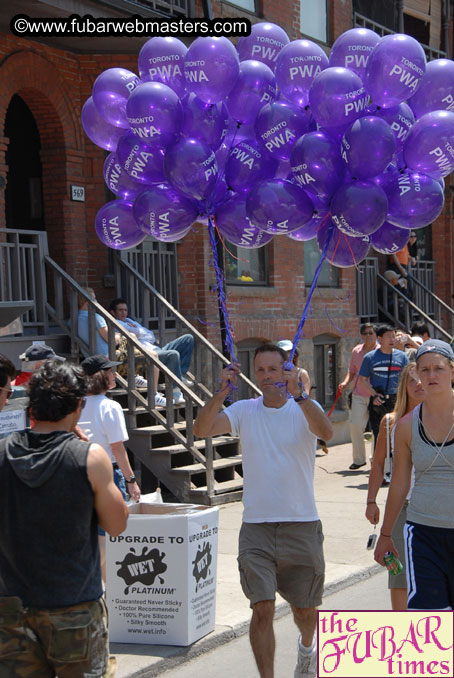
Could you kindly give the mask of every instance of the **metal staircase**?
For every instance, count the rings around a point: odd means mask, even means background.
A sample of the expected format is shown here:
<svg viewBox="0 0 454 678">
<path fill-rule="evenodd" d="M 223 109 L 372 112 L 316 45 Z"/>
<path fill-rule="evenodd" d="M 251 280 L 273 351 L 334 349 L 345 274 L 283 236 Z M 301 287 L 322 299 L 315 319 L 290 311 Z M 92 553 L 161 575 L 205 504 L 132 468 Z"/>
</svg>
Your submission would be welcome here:
<svg viewBox="0 0 454 678">
<path fill-rule="evenodd" d="M 179 501 L 213 505 L 241 499 L 243 486 L 241 456 L 238 440 L 230 436 L 218 436 L 201 440 L 194 440 L 193 420 L 220 380 L 220 371 L 230 362 L 162 295 L 147 280 L 141 256 L 136 253 L 124 258 L 115 257 L 115 274 L 116 294 L 128 299 L 131 315 L 155 332 L 161 346 L 183 333 L 191 333 L 195 340 L 192 373 L 187 375 L 195 384 L 190 388 L 157 360 L 102 307 L 95 301 L 48 255 L 47 238 L 44 232 L 0 228 L 0 302 L 11 303 L 32 298 L 35 306 L 23 316 L 24 336 L 4 338 L 16 345 L 10 350 L 15 358 L 32 339 L 39 339 L 56 346 L 56 342 L 64 343 L 66 356 L 78 361 L 84 356 L 96 353 L 96 332 L 95 313 L 105 318 L 108 329 L 109 356 L 115 357 L 115 333 L 127 338 L 127 377 L 117 376 L 118 388 L 111 393 L 123 406 L 129 433 L 128 449 L 134 457 L 136 470 L 146 478 L 149 470 Z M 77 332 L 78 300 L 79 295 L 88 302 L 89 326 L 89 342 L 82 341 Z M 157 389 L 154 379 L 154 366 L 159 367 L 167 401 L 166 407 L 155 406 L 154 395 Z M 135 383 L 135 365 L 137 355 L 148 382 L 148 388 L 138 388 Z M 261 392 L 244 375 L 238 377 L 248 397 L 255 397 Z M 180 388 L 185 400 L 182 405 L 172 405 L 173 386 Z M 127 259 L 142 267 L 143 276 Z"/>
</svg>

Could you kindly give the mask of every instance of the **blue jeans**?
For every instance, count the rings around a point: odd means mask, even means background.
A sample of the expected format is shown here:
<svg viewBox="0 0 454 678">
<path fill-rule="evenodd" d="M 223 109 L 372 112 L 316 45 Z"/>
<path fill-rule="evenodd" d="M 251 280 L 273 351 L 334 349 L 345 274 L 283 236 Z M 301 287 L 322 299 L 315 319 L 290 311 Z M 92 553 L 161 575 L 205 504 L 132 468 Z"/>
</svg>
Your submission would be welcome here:
<svg viewBox="0 0 454 678">
<path fill-rule="evenodd" d="M 128 497 L 124 475 L 115 462 L 113 465 L 113 477 L 116 487 L 120 490 L 126 503 Z M 98 536 L 105 536 L 106 533 L 104 529 L 98 525 Z"/>
<path fill-rule="evenodd" d="M 156 349 L 160 361 L 180 379 L 184 376 L 189 368 L 191 361 L 194 345 L 194 337 L 190 334 L 185 334 L 166 344 L 164 347 Z"/>
</svg>

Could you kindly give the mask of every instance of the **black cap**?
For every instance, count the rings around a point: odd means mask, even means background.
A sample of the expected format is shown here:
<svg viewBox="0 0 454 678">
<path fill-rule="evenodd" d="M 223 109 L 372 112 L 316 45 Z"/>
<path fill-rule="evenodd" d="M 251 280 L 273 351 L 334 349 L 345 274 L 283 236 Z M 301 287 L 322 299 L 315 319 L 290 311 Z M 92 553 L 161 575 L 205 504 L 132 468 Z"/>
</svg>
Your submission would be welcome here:
<svg viewBox="0 0 454 678">
<path fill-rule="evenodd" d="M 452 361 L 454 361 L 454 352 L 450 345 L 446 342 L 441 340 L 435 339 L 430 339 L 425 342 L 417 349 L 415 357 L 416 362 L 423 354 L 429 353 L 436 353 L 441 355 L 447 358 Z"/>
<path fill-rule="evenodd" d="M 65 358 L 56 354 L 53 349 L 45 344 L 36 343 L 28 347 L 25 352 L 19 355 L 19 359 L 26 362 L 31 362 L 47 360 L 57 360 L 61 362 L 65 361 Z"/>
<path fill-rule="evenodd" d="M 86 374 L 89 376 L 92 375 L 101 370 L 104 370 L 122 364 L 121 362 L 113 361 L 104 355 L 99 354 L 97 355 L 91 356 L 82 361 L 81 366 Z"/>
</svg>

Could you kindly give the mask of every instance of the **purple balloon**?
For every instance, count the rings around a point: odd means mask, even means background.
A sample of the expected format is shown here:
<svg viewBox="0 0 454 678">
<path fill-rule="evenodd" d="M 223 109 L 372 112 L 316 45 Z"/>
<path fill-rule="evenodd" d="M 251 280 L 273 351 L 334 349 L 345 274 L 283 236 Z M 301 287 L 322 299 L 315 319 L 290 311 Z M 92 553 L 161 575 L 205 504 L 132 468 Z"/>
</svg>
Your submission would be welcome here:
<svg viewBox="0 0 454 678">
<path fill-rule="evenodd" d="M 329 221 L 329 207 L 321 202 L 316 196 L 310 195 L 311 200 L 313 201 L 314 211 L 311 219 L 300 228 L 287 234 L 290 239 L 301 242 L 310 240 L 314 238 L 322 227 Z"/>
<path fill-rule="evenodd" d="M 82 108 L 81 116 L 81 120 L 84 131 L 92 142 L 98 146 L 106 150 L 113 151 L 116 149 L 119 140 L 126 131 L 122 128 L 116 127 L 106 122 L 99 113 L 95 105 L 92 97 L 89 97 Z"/>
<path fill-rule="evenodd" d="M 231 198 L 216 210 L 215 216 L 217 225 L 222 235 L 230 242 L 238 246 L 248 249 L 257 249 L 269 243 L 274 238 L 272 234 L 267 233 L 250 222 L 246 212 L 246 198 L 242 196 L 238 195 Z"/>
<path fill-rule="evenodd" d="M 402 103 L 397 106 L 389 108 L 379 108 L 372 114 L 386 121 L 390 126 L 394 134 L 396 141 L 396 150 L 400 150 L 412 126 L 415 121 L 415 117 L 409 105 L 405 103 Z"/>
<path fill-rule="evenodd" d="M 167 184 L 160 184 L 151 187 L 140 194 L 136 199 L 133 206 L 133 215 L 142 232 L 160 241 L 173 241 L 182 237 L 197 217 L 197 209 L 194 203 L 179 194 Z"/>
<path fill-rule="evenodd" d="M 180 130 L 182 121 L 182 106 L 176 93 L 168 86 L 158 82 L 147 82 L 139 86 L 132 94 L 127 103 L 126 112 L 130 126 L 134 134 L 146 144 L 165 147 L 174 141 Z"/>
<path fill-rule="evenodd" d="M 184 61 L 184 70 L 187 90 L 193 92 L 203 101 L 207 103 L 216 103 L 224 99 L 229 93 L 235 83 L 239 73 L 239 61 L 237 53 L 232 43 L 226 38 L 199 37 L 191 44 Z"/>
<path fill-rule="evenodd" d="M 286 32 L 279 26 L 275 24 L 266 22 L 260 22 L 253 25 L 249 36 L 240 38 L 237 44 L 237 48 L 240 60 L 242 61 L 251 59 L 263 62 L 273 70 L 278 56 L 283 47 L 289 44 L 290 40 Z"/>
<path fill-rule="evenodd" d="M 274 75 L 270 68 L 265 64 L 259 61 L 252 60 L 241 61 L 238 77 L 226 100 L 230 115 L 236 121 L 245 124 L 251 124 L 255 122 L 258 113 L 264 105 L 274 101 L 277 95 L 275 79 Z"/>
<path fill-rule="evenodd" d="M 371 181 L 382 188 L 386 194 L 389 187 L 392 187 L 397 180 L 401 173 L 401 171 L 394 161 L 388 165 L 388 167 L 382 173 L 376 176 L 371 178 Z"/>
<path fill-rule="evenodd" d="M 280 179 L 273 179 L 261 182 L 252 189 L 247 198 L 246 207 L 247 214 L 252 223 L 268 233 L 275 234 L 287 234 L 299 228 L 313 217 L 313 203 L 302 189 L 288 181 Z"/>
<path fill-rule="evenodd" d="M 309 94 L 309 103 L 313 117 L 320 126 L 327 129 L 333 128 L 339 131 L 344 131 L 352 122 L 363 115 L 368 104 L 368 96 L 365 91 L 361 79 L 356 74 L 347 69 L 339 67 L 329 67 L 321 72 L 313 81 Z"/>
<path fill-rule="evenodd" d="M 129 125 L 126 113 L 126 105 L 131 93 L 140 85 L 140 80 L 138 76 L 129 70 L 122 68 L 109 68 L 98 76 L 93 86 L 93 99 L 99 113 L 106 121 L 115 126 L 128 129 Z"/>
<path fill-rule="evenodd" d="M 355 121 L 345 132 L 342 142 L 342 155 L 352 176 L 359 179 L 367 179 L 383 172 L 391 161 L 396 149 L 396 142 L 394 134 L 389 124 L 384 120 L 375 116 L 366 116 Z"/>
<path fill-rule="evenodd" d="M 408 242 L 410 235 L 410 229 L 405 229 L 394 225 L 387 221 L 385 221 L 381 227 L 370 236 L 370 241 L 373 248 L 378 252 L 384 254 L 392 254 L 401 250 Z"/>
<path fill-rule="evenodd" d="M 143 186 L 139 183 L 133 180 L 122 168 L 117 159 L 116 155 L 113 151 L 105 160 L 103 170 L 104 179 L 107 186 L 114 194 L 131 202 L 135 199 L 138 194 L 143 190 Z"/>
<path fill-rule="evenodd" d="M 295 40 L 285 46 L 279 54 L 277 58 L 275 70 L 276 81 L 280 91 L 289 101 L 300 107 L 307 106 L 309 101 L 308 95 L 312 82 L 317 75 L 329 65 L 328 58 L 320 46 L 309 40 Z"/>
<path fill-rule="evenodd" d="M 118 250 L 122 250 L 131 248 L 139 244 L 145 239 L 145 235 L 138 226 L 133 216 L 132 209 L 132 203 L 125 200 L 115 200 L 105 204 L 98 212 L 95 219 L 95 228 L 97 235 L 101 241 L 110 248 Z"/>
<path fill-rule="evenodd" d="M 454 113 L 449 111 L 436 111 L 425 114 L 414 123 L 404 144 L 404 158 L 407 165 L 410 169 L 428 174 L 437 178 L 446 176 L 451 173 L 454 168 Z"/>
<path fill-rule="evenodd" d="M 380 42 L 375 46 L 368 60 L 364 82 L 365 87 L 374 104 L 387 108 L 395 106 L 414 95 L 420 85 L 426 69 L 426 60 L 424 51 L 419 42 L 409 35 L 403 34 L 392 34 L 381 38 Z"/>
<path fill-rule="evenodd" d="M 229 125 L 229 116 L 226 105 L 222 102 L 214 104 L 207 104 L 191 92 L 183 101 L 183 121 L 181 133 L 187 137 L 197 139 L 205 143 L 210 146 L 215 150 L 218 148 L 227 134 Z"/>
<path fill-rule="evenodd" d="M 217 180 L 211 192 L 207 197 L 207 208 L 204 213 L 210 213 L 216 208 L 222 204 L 232 196 L 233 192 L 229 190 L 225 177 L 218 174 Z"/>
<path fill-rule="evenodd" d="M 302 136 L 293 146 L 291 157 L 291 167 L 293 175 L 300 186 L 309 192 L 324 198 L 329 198 L 339 186 L 343 183 L 346 172 L 345 164 L 342 158 L 340 145 L 323 132 L 311 132 Z"/>
<path fill-rule="evenodd" d="M 345 31 L 337 38 L 332 47 L 329 59 L 329 67 L 342 67 L 347 68 L 355 73 L 363 80 L 369 55 L 380 40 L 380 36 L 373 31 L 366 28 L 356 28 Z"/>
<path fill-rule="evenodd" d="M 183 97 L 186 91 L 186 83 L 184 75 L 184 59 L 187 52 L 187 46 L 180 40 L 173 37 L 154 37 L 147 41 L 139 52 L 138 63 L 140 76 L 143 82 L 152 81 L 156 81 L 164 83 L 177 93 L 180 98 Z"/>
<path fill-rule="evenodd" d="M 388 201 L 389 202 L 387 220 L 394 225 L 409 229 L 421 228 L 433 222 L 440 214 L 443 208 L 444 200 L 443 190 L 437 180 L 427 175 L 415 172 L 407 171 L 401 173 L 392 186 L 387 188 Z"/>
<path fill-rule="evenodd" d="M 248 139 L 241 142 L 231 149 L 225 168 L 225 173 L 227 184 L 235 191 L 241 193 L 247 193 L 256 182 L 274 177 L 279 163 L 271 156 L 263 148 L 255 139 Z"/>
<path fill-rule="evenodd" d="M 166 175 L 172 187 L 184 195 L 196 200 L 205 200 L 211 193 L 217 181 L 218 169 L 215 153 L 209 146 L 198 140 L 182 138 L 167 149 L 164 164 Z"/>
<path fill-rule="evenodd" d="M 257 117 L 255 125 L 255 130 L 257 138 L 266 148 L 273 157 L 280 160 L 286 160 L 290 159 L 291 152 L 294 144 L 301 136 L 309 131 L 310 119 L 310 112 L 305 110 L 300 109 L 293 104 L 282 101 L 277 101 L 263 107 Z"/>
<path fill-rule="evenodd" d="M 326 252 L 326 260 L 334 266 L 341 268 L 346 268 L 357 265 L 360 261 L 366 257 L 370 246 L 369 236 L 357 237 L 349 237 L 335 226 Z M 331 221 L 319 229 L 317 239 L 320 251 L 323 251 L 328 234 L 331 226 Z"/>
<path fill-rule="evenodd" d="M 450 59 L 436 59 L 429 62 L 426 67 L 426 71 L 417 92 L 409 99 L 409 105 L 418 119 L 425 114 L 437 110 L 443 110 L 454 111 L 454 62 Z"/>
<path fill-rule="evenodd" d="M 361 181 L 354 181 L 349 184 L 345 184 L 338 189 L 331 200 L 331 209 L 332 219 L 338 228 L 347 235 L 353 237 L 362 237 L 370 234 L 377 230 L 384 222 L 387 214 L 388 202 L 386 195 L 382 188 L 371 182 Z"/>
<path fill-rule="evenodd" d="M 117 147 L 116 154 L 118 161 L 122 167 L 133 180 L 145 184 L 157 183 L 165 181 L 164 164 L 164 152 L 162 148 L 148 146 L 130 131 L 121 137 Z"/>
</svg>

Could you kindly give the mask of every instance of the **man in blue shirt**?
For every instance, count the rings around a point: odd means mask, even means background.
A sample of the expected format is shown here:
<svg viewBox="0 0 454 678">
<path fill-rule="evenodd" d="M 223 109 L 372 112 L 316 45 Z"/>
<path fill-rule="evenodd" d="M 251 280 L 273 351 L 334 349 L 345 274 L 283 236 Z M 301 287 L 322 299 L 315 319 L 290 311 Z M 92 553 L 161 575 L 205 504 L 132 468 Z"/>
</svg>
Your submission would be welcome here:
<svg viewBox="0 0 454 678">
<path fill-rule="evenodd" d="M 96 334 L 96 349 L 95 354 L 99 354 L 109 356 L 108 341 L 108 331 L 107 324 L 103 317 L 95 312 Z M 89 344 L 89 321 L 88 302 L 83 296 L 79 296 L 78 327 L 78 336 L 87 344 Z M 96 300 L 95 292 L 92 287 L 87 287 L 83 290 L 88 293 L 93 300 Z M 121 335 L 115 332 L 115 343 L 118 344 L 121 340 Z"/>
<path fill-rule="evenodd" d="M 368 353 L 364 357 L 359 373 L 360 383 L 370 395 L 369 408 L 369 419 L 376 443 L 381 419 L 387 413 L 394 409 L 399 379 L 402 370 L 408 364 L 409 360 L 405 352 L 393 348 L 395 339 L 395 330 L 391 325 L 383 324 L 377 327 L 376 334 L 380 347 Z"/>
</svg>

